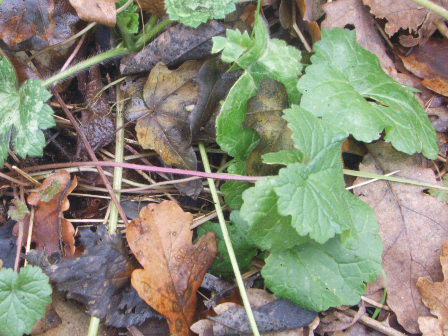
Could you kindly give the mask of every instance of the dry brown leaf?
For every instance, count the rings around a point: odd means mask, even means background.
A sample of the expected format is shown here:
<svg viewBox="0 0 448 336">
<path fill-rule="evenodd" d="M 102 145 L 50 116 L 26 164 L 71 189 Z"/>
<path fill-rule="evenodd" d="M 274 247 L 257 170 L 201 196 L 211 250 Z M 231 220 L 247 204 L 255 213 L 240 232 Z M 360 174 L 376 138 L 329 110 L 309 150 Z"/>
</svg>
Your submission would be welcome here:
<svg viewBox="0 0 448 336">
<path fill-rule="evenodd" d="M 212 264 L 217 252 L 216 239 L 214 233 L 207 233 L 196 244 L 192 244 L 193 233 L 190 229 L 193 219 L 192 214 L 182 210 L 178 204 L 172 201 L 165 201 L 159 204 L 151 204 L 142 209 L 140 213 L 140 218 L 133 220 L 127 229 L 126 236 L 130 247 L 137 259 L 144 268 L 132 271 L 132 284 L 142 298 L 151 306 L 167 318 L 171 334 L 182 336 L 190 335 L 190 326 L 194 319 L 197 302 L 196 292 L 201 284 L 206 272 Z"/>
<path fill-rule="evenodd" d="M 419 316 L 428 315 L 428 311 L 421 301 L 416 285 L 417 279 L 423 276 L 427 276 L 433 279 L 441 278 L 438 257 L 440 253 L 440 248 L 446 239 L 448 230 L 448 205 L 440 202 L 435 198 L 423 192 L 424 188 L 407 184 L 391 183 L 384 181 L 378 181 L 367 185 L 354 189 L 356 195 L 369 204 L 375 211 L 381 228 L 380 233 L 384 244 L 383 265 L 387 277 L 386 281 L 388 294 L 387 305 L 396 313 L 399 323 L 410 333 L 419 333 L 417 321 Z M 368 146 L 369 152 L 360 166 L 361 171 L 382 174 L 397 170 L 401 171 L 393 176 L 434 184 L 439 183 L 436 179 L 432 170 L 423 166 L 421 155 L 409 156 L 394 150 L 391 145 L 382 142 Z M 365 180 L 359 178 L 354 184 Z"/>
<path fill-rule="evenodd" d="M 297 5 L 299 8 L 304 20 L 307 21 L 311 22 L 316 21 L 324 15 L 324 13 L 322 9 L 322 5 L 327 2 L 325 1 L 327 0 L 296 0 Z"/>
<path fill-rule="evenodd" d="M 448 63 L 448 42 L 446 38 L 431 38 L 424 44 L 413 48 L 411 54 L 407 56 L 399 55 L 407 69 L 418 77 L 422 79 L 422 84 L 428 88 L 444 96 L 448 96 L 448 67 L 446 66 Z"/>
<path fill-rule="evenodd" d="M 423 302 L 430 310 L 433 315 L 437 316 L 437 322 L 433 321 L 435 325 L 434 330 L 437 330 L 437 323 L 442 334 L 448 335 L 448 241 L 446 241 L 442 249 L 442 252 L 440 258 L 440 262 L 445 281 L 438 282 L 434 282 L 430 279 L 426 277 L 419 278 L 417 282 L 417 287 L 422 297 Z M 429 325 L 424 322 L 428 322 L 428 319 L 419 320 L 419 324 L 421 328 L 423 324 L 425 330 Z M 426 336 L 431 333 L 428 332 L 424 335 Z"/>
<path fill-rule="evenodd" d="M 165 15 L 165 1 L 163 0 L 137 0 L 138 3 L 142 10 L 147 12 L 158 17 L 161 17 Z"/>
<path fill-rule="evenodd" d="M 418 322 L 420 330 L 421 331 L 423 335 L 421 336 L 447 336 L 443 332 L 441 328 L 440 324 L 437 318 L 429 316 L 418 317 Z"/>
<path fill-rule="evenodd" d="M 63 41 L 73 35 L 75 26 L 79 19 L 70 5 L 67 0 L 29 0 L 25 1 L 9 0 L 4 0 L 0 7 L 0 37 L 12 50 L 38 50 Z"/>
<path fill-rule="evenodd" d="M 387 21 L 385 28 L 386 33 L 391 36 L 398 32 L 401 29 L 405 30 L 408 29 L 411 34 L 419 35 L 416 39 L 411 35 L 399 39 L 402 45 L 409 47 L 414 46 L 424 41 L 432 35 L 436 29 L 434 22 L 435 20 L 440 19 L 440 17 L 422 6 L 410 0 L 363 0 L 363 2 L 371 8 L 371 12 L 378 18 L 385 18 Z M 448 9 L 448 0 L 433 0 L 433 2 L 443 6 Z"/>
<path fill-rule="evenodd" d="M 322 29 L 329 29 L 337 27 L 344 28 L 348 25 L 352 25 L 355 27 L 357 35 L 357 42 L 366 49 L 377 55 L 380 60 L 382 66 L 385 71 L 390 72 L 391 69 L 395 68 L 392 59 L 387 55 L 385 43 L 378 31 L 375 24 L 375 20 L 369 12 L 369 8 L 362 3 L 362 0 L 341 0 L 328 3 L 323 6 L 326 16 L 326 17 L 321 26 Z"/>
<path fill-rule="evenodd" d="M 118 0 L 69 0 L 71 5 L 74 7 L 79 17 L 83 20 L 91 22 L 97 22 L 106 25 L 111 26 L 115 26 L 116 22 L 116 8 L 115 4 Z"/>
<path fill-rule="evenodd" d="M 68 171 L 62 170 L 45 179 L 43 183 L 34 192 L 29 195 L 27 200 L 28 204 L 35 206 L 34 223 L 32 235 L 32 240 L 36 245 L 36 249 L 45 251 L 49 255 L 56 252 L 60 252 L 64 255 L 71 256 L 75 253 L 75 242 L 74 237 L 75 231 L 72 224 L 63 217 L 63 212 L 69 209 L 70 204 L 67 196 L 77 187 L 77 180 L 75 176 L 72 180 Z M 26 241 L 28 226 L 25 226 L 24 235 L 24 243 Z"/>
</svg>

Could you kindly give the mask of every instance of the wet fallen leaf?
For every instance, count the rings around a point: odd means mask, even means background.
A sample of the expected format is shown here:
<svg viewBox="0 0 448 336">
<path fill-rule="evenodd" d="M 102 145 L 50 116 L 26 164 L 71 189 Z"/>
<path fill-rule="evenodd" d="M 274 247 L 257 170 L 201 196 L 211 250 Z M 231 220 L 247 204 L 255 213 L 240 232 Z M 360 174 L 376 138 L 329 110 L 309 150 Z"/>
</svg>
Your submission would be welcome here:
<svg viewBox="0 0 448 336">
<path fill-rule="evenodd" d="M 318 313 L 306 310 L 295 304 L 287 300 L 279 299 L 263 290 L 259 289 L 248 289 L 248 296 L 252 307 L 259 331 L 266 336 L 290 336 L 303 335 L 303 327 L 310 325 L 316 318 Z M 245 310 L 242 306 L 231 302 L 227 302 L 214 307 L 217 317 L 209 316 L 207 320 L 200 320 L 191 326 L 191 330 L 200 335 L 204 336 L 211 331 L 213 336 L 241 335 L 250 334 L 251 330 Z"/>
<path fill-rule="evenodd" d="M 139 143 L 143 148 L 155 150 L 166 164 L 180 168 L 197 170 L 197 158 L 192 146 L 193 140 L 205 136 L 202 128 L 211 118 L 211 113 L 216 112 L 219 102 L 226 94 L 222 89 L 228 86 L 220 77 L 225 68 L 218 67 L 216 60 L 209 60 L 204 63 L 197 61 L 188 61 L 175 70 L 169 70 L 162 62 L 154 66 L 142 90 L 142 82 L 137 82 L 125 89 L 132 98 L 125 113 L 128 120 L 137 120 L 136 131 Z M 180 190 L 195 199 L 202 189 L 202 184 L 200 180 L 197 180 L 175 186 Z"/>
<path fill-rule="evenodd" d="M 444 96 L 448 96 L 448 70 L 446 66 L 448 59 L 448 41 L 444 38 L 431 38 L 424 44 L 413 48 L 411 53 L 407 56 L 399 55 L 407 69 L 418 77 L 422 79 L 422 84 L 428 88 Z"/>
<path fill-rule="evenodd" d="M 38 50 L 65 40 L 74 34 L 75 25 L 80 20 L 67 0 L 29 0 L 25 1 L 5 0 L 0 6 L 0 37 L 12 50 Z"/>
<path fill-rule="evenodd" d="M 275 174 L 278 170 L 279 166 L 275 166 L 263 164 L 261 156 L 267 153 L 277 152 L 281 150 L 293 149 L 294 147 L 291 136 L 291 131 L 287 126 L 286 120 L 282 118 L 282 111 L 288 107 L 288 96 L 284 86 L 280 83 L 271 79 L 261 81 L 259 93 L 249 101 L 248 109 L 246 114 L 245 127 L 255 129 L 260 137 L 259 143 L 249 156 L 247 160 L 247 170 L 248 174 L 258 176 Z"/>
<path fill-rule="evenodd" d="M 391 183 L 383 180 L 354 189 L 356 195 L 369 204 L 375 211 L 381 228 L 380 233 L 384 244 L 383 265 L 387 279 L 387 305 L 396 313 L 399 323 L 408 331 L 412 333 L 418 333 L 417 318 L 428 314 L 428 310 L 422 303 L 416 286 L 417 278 L 425 276 L 435 279 L 440 278 L 440 273 L 438 257 L 440 253 L 440 248 L 446 239 L 446 235 L 448 231 L 448 206 L 444 203 L 439 202 L 436 198 L 423 192 L 424 188 L 407 184 Z M 419 155 L 408 156 L 393 149 L 390 145 L 382 142 L 372 145 L 368 145 L 369 153 L 364 159 L 360 167 L 361 171 L 383 174 L 397 170 L 401 171 L 393 176 L 434 184 L 438 184 L 432 170 L 423 166 L 423 160 Z M 364 180 L 357 179 L 354 184 Z"/>
<path fill-rule="evenodd" d="M 106 318 L 106 324 L 118 327 L 128 327 L 132 325 L 143 323 L 146 319 L 159 316 L 142 300 L 138 297 L 130 285 L 130 274 L 135 267 L 127 256 L 120 237 L 109 234 L 104 226 L 98 226 L 95 233 L 88 228 L 80 230 L 80 240 L 85 250 L 79 257 L 70 259 L 66 258 L 51 266 L 36 250 L 26 255 L 31 264 L 37 264 L 43 267 L 44 271 L 56 285 L 57 290 L 67 292 L 67 297 L 85 304 L 88 308 L 88 314 L 102 318 Z"/>
<path fill-rule="evenodd" d="M 388 21 L 385 26 L 385 32 L 391 37 L 401 29 L 406 30 L 408 29 L 410 33 L 419 36 L 415 38 L 411 35 L 407 35 L 405 38 L 399 38 L 402 45 L 409 47 L 414 46 L 424 41 L 432 35 L 436 29 L 434 21 L 441 18 L 429 10 L 410 0 L 363 0 L 363 2 L 371 8 L 371 12 L 378 18 L 384 18 Z M 434 0 L 433 2 L 448 8 L 448 4 L 447 0 Z"/>
<path fill-rule="evenodd" d="M 369 8 L 362 3 L 362 0 L 340 0 L 327 3 L 323 7 L 326 14 L 326 17 L 321 26 L 322 29 L 331 29 L 337 27 L 344 28 L 351 25 L 355 27 L 357 35 L 357 42 L 366 49 L 377 55 L 381 63 L 383 69 L 388 72 L 395 67 L 393 62 L 387 53 L 384 40 L 376 28 L 375 20 L 369 12 Z"/>
<path fill-rule="evenodd" d="M 59 252 L 63 255 L 72 256 L 75 251 L 74 229 L 72 224 L 63 217 L 63 212 L 69 209 L 70 204 L 67 196 L 77 187 L 77 180 L 75 176 L 72 180 L 68 171 L 62 170 L 45 179 L 43 183 L 34 192 L 29 195 L 27 200 L 28 204 L 35 207 L 34 222 L 32 236 L 32 240 L 36 245 L 36 249 L 45 251 L 49 255 Z M 23 245 L 26 243 L 28 232 L 28 221 L 25 220 Z"/>
<path fill-rule="evenodd" d="M 312 22 L 312 21 L 316 21 L 320 19 L 324 14 L 324 12 L 321 6 L 327 2 L 324 0 L 296 0 L 296 2 L 302 14 L 304 20 Z"/>
<path fill-rule="evenodd" d="M 100 67 L 98 65 L 89 69 L 85 86 L 80 84 L 80 87 L 83 92 L 87 105 L 87 109 L 82 111 L 81 128 L 86 136 L 89 143 L 94 151 L 96 151 L 109 144 L 115 139 L 115 126 L 110 113 L 110 109 L 107 95 L 102 92 L 104 86 L 101 79 Z M 84 145 L 79 135 L 78 136 L 76 156 L 78 157 L 82 155 L 88 158 Z M 85 76 L 78 76 L 78 80 Z"/>
<path fill-rule="evenodd" d="M 179 24 L 169 28 L 139 52 L 126 57 L 122 58 L 120 68 L 121 73 L 126 75 L 149 71 L 159 62 L 163 62 L 170 68 L 177 66 L 188 60 L 203 59 L 211 55 L 212 41 L 212 37 L 224 34 L 225 27 L 216 21 L 212 21 L 202 25 L 196 29 Z"/>
<path fill-rule="evenodd" d="M 443 334 L 448 335 L 448 242 L 447 240 L 442 248 L 440 259 L 444 280 L 440 282 L 436 282 L 426 277 L 419 278 L 417 282 L 417 287 L 422 297 L 423 302 L 430 310 L 431 314 L 437 317 L 437 321 L 432 320 L 435 325 L 435 330 L 437 330 L 437 324 L 442 333 Z M 426 324 L 419 317 L 419 325 Z M 429 332 L 427 332 L 423 335 L 428 336 Z"/>
<path fill-rule="evenodd" d="M 13 268 L 15 260 L 16 254 L 16 244 L 17 238 L 12 234 L 14 226 L 16 222 L 12 220 L 5 223 L 0 226 L 0 259 L 2 262 L 3 267 L 8 268 Z"/>
<path fill-rule="evenodd" d="M 161 17 L 165 15 L 165 4 L 164 0 L 138 0 L 138 2 L 143 11 L 145 11 L 149 13 L 158 17 Z"/>
<path fill-rule="evenodd" d="M 197 301 L 196 293 L 208 269 L 212 264 L 217 252 L 215 235 L 211 232 L 205 235 L 193 246 L 192 241 L 193 231 L 189 230 L 193 219 L 191 213 L 184 212 L 174 201 L 165 201 L 159 204 L 151 204 L 141 210 L 140 219 L 135 219 L 128 227 L 126 233 L 127 240 L 132 251 L 144 269 L 137 269 L 132 274 L 132 284 L 142 298 L 155 309 L 167 318 L 171 334 L 182 336 L 191 335 L 189 330 L 194 318 Z"/>
<path fill-rule="evenodd" d="M 71 5 L 74 7 L 79 17 L 83 20 L 91 22 L 96 22 L 110 26 L 115 26 L 116 22 L 116 8 L 115 4 L 116 0 L 69 0 Z"/>
</svg>

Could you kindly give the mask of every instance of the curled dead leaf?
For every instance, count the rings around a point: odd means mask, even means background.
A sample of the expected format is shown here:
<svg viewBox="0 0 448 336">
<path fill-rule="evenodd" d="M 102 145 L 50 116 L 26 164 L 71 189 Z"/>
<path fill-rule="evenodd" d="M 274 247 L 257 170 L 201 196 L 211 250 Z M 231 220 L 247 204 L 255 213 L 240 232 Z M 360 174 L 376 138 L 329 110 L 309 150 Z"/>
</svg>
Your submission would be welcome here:
<svg viewBox="0 0 448 336">
<path fill-rule="evenodd" d="M 32 236 L 32 240 L 36 245 L 36 249 L 45 251 L 49 255 L 56 252 L 60 252 L 64 255 L 70 256 L 74 254 L 75 250 L 75 241 L 74 237 L 75 231 L 72 224 L 63 217 L 63 212 L 69 209 L 70 204 L 67 196 L 77 187 L 77 180 L 75 176 L 72 180 L 68 171 L 62 170 L 45 179 L 43 183 L 34 192 L 29 195 L 27 200 L 28 204 L 35 206 L 34 221 Z M 24 236 L 24 242 L 25 244 L 28 230 L 28 225 L 25 225 Z"/>
<path fill-rule="evenodd" d="M 142 298 L 152 307 L 167 318 L 171 334 L 182 336 L 190 335 L 189 329 L 194 319 L 197 301 L 196 293 L 207 271 L 212 264 L 217 252 L 216 238 L 213 233 L 206 234 L 193 246 L 192 241 L 193 233 L 190 228 L 193 218 L 191 214 L 183 211 L 177 203 L 170 201 L 165 201 L 159 204 L 151 204 L 142 209 L 140 213 L 140 218 L 133 220 L 127 229 L 126 234 L 127 240 L 131 249 L 143 268 L 132 272 L 132 284 Z"/>
</svg>

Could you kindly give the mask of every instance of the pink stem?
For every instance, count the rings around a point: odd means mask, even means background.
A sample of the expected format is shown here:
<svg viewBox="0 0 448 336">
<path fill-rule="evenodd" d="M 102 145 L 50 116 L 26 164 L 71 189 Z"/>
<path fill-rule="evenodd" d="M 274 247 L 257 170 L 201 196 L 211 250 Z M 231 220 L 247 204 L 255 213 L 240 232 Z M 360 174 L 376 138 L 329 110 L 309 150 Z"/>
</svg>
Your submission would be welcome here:
<svg viewBox="0 0 448 336">
<path fill-rule="evenodd" d="M 137 164 L 108 161 L 100 161 L 96 162 L 90 161 L 85 162 L 72 162 L 49 164 L 30 167 L 23 169 L 25 171 L 34 171 L 52 169 L 72 167 L 97 166 L 114 167 L 120 167 L 128 169 L 140 170 L 144 171 L 183 175 L 224 180 L 255 182 L 265 178 L 265 176 L 247 176 L 230 174 L 220 173 L 211 173 L 173 168 L 162 167 L 141 165 Z"/>
</svg>

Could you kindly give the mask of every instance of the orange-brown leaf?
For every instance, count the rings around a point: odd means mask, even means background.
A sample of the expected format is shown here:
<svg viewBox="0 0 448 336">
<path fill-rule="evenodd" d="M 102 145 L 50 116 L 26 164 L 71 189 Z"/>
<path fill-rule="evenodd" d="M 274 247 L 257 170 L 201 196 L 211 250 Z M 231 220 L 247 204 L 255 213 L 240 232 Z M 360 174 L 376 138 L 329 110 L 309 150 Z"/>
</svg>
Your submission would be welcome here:
<svg viewBox="0 0 448 336">
<path fill-rule="evenodd" d="M 115 26 L 116 22 L 116 9 L 115 4 L 116 0 L 69 0 L 71 5 L 74 7 L 79 17 L 85 21 L 101 23 L 110 26 Z"/>
<path fill-rule="evenodd" d="M 437 316 L 438 320 L 432 319 L 434 328 L 442 331 L 444 335 L 448 335 L 448 241 L 446 241 L 442 249 L 442 252 L 440 257 L 440 261 L 444 278 L 444 281 L 438 282 L 434 282 L 426 277 L 420 277 L 417 282 L 417 287 L 422 297 L 423 302 L 430 310 L 433 315 Z M 429 321 L 426 317 L 426 319 L 419 318 L 420 327 L 428 324 L 423 321 Z M 424 332 L 424 336 L 435 335 L 435 332 Z M 430 329 L 426 327 L 425 330 Z"/>
<path fill-rule="evenodd" d="M 147 12 L 158 17 L 161 17 L 165 15 L 165 1 L 163 0 L 138 0 L 139 5 L 141 6 L 142 10 Z"/>
<path fill-rule="evenodd" d="M 166 317 L 172 334 L 183 336 L 190 334 L 189 328 L 194 319 L 197 301 L 196 292 L 201 284 L 206 272 L 212 264 L 217 252 L 216 239 L 213 233 L 209 233 L 202 237 L 196 244 L 192 244 L 192 232 L 190 228 L 193 218 L 191 213 L 185 212 L 174 201 L 165 201 L 159 204 L 151 204 L 142 209 L 140 213 L 140 218 L 134 220 L 127 229 L 126 236 L 131 249 L 140 263 L 145 268 L 132 271 L 132 284 L 142 298 L 151 306 Z"/>
<path fill-rule="evenodd" d="M 32 241 L 36 243 L 36 249 L 44 250 L 48 255 L 60 251 L 64 254 L 69 256 L 73 255 L 75 250 L 74 242 L 74 235 L 75 231 L 71 223 L 63 218 L 63 212 L 69 209 L 69 202 L 67 196 L 77 187 L 77 180 L 75 176 L 72 181 L 70 175 L 67 171 L 63 170 L 48 177 L 38 189 L 27 197 L 28 204 L 35 206 L 34 223 L 32 235 Z M 55 188 L 51 194 L 48 194 L 48 189 Z M 24 237 L 28 236 L 25 231 Z M 48 199 L 44 199 L 47 195 Z"/>
</svg>

